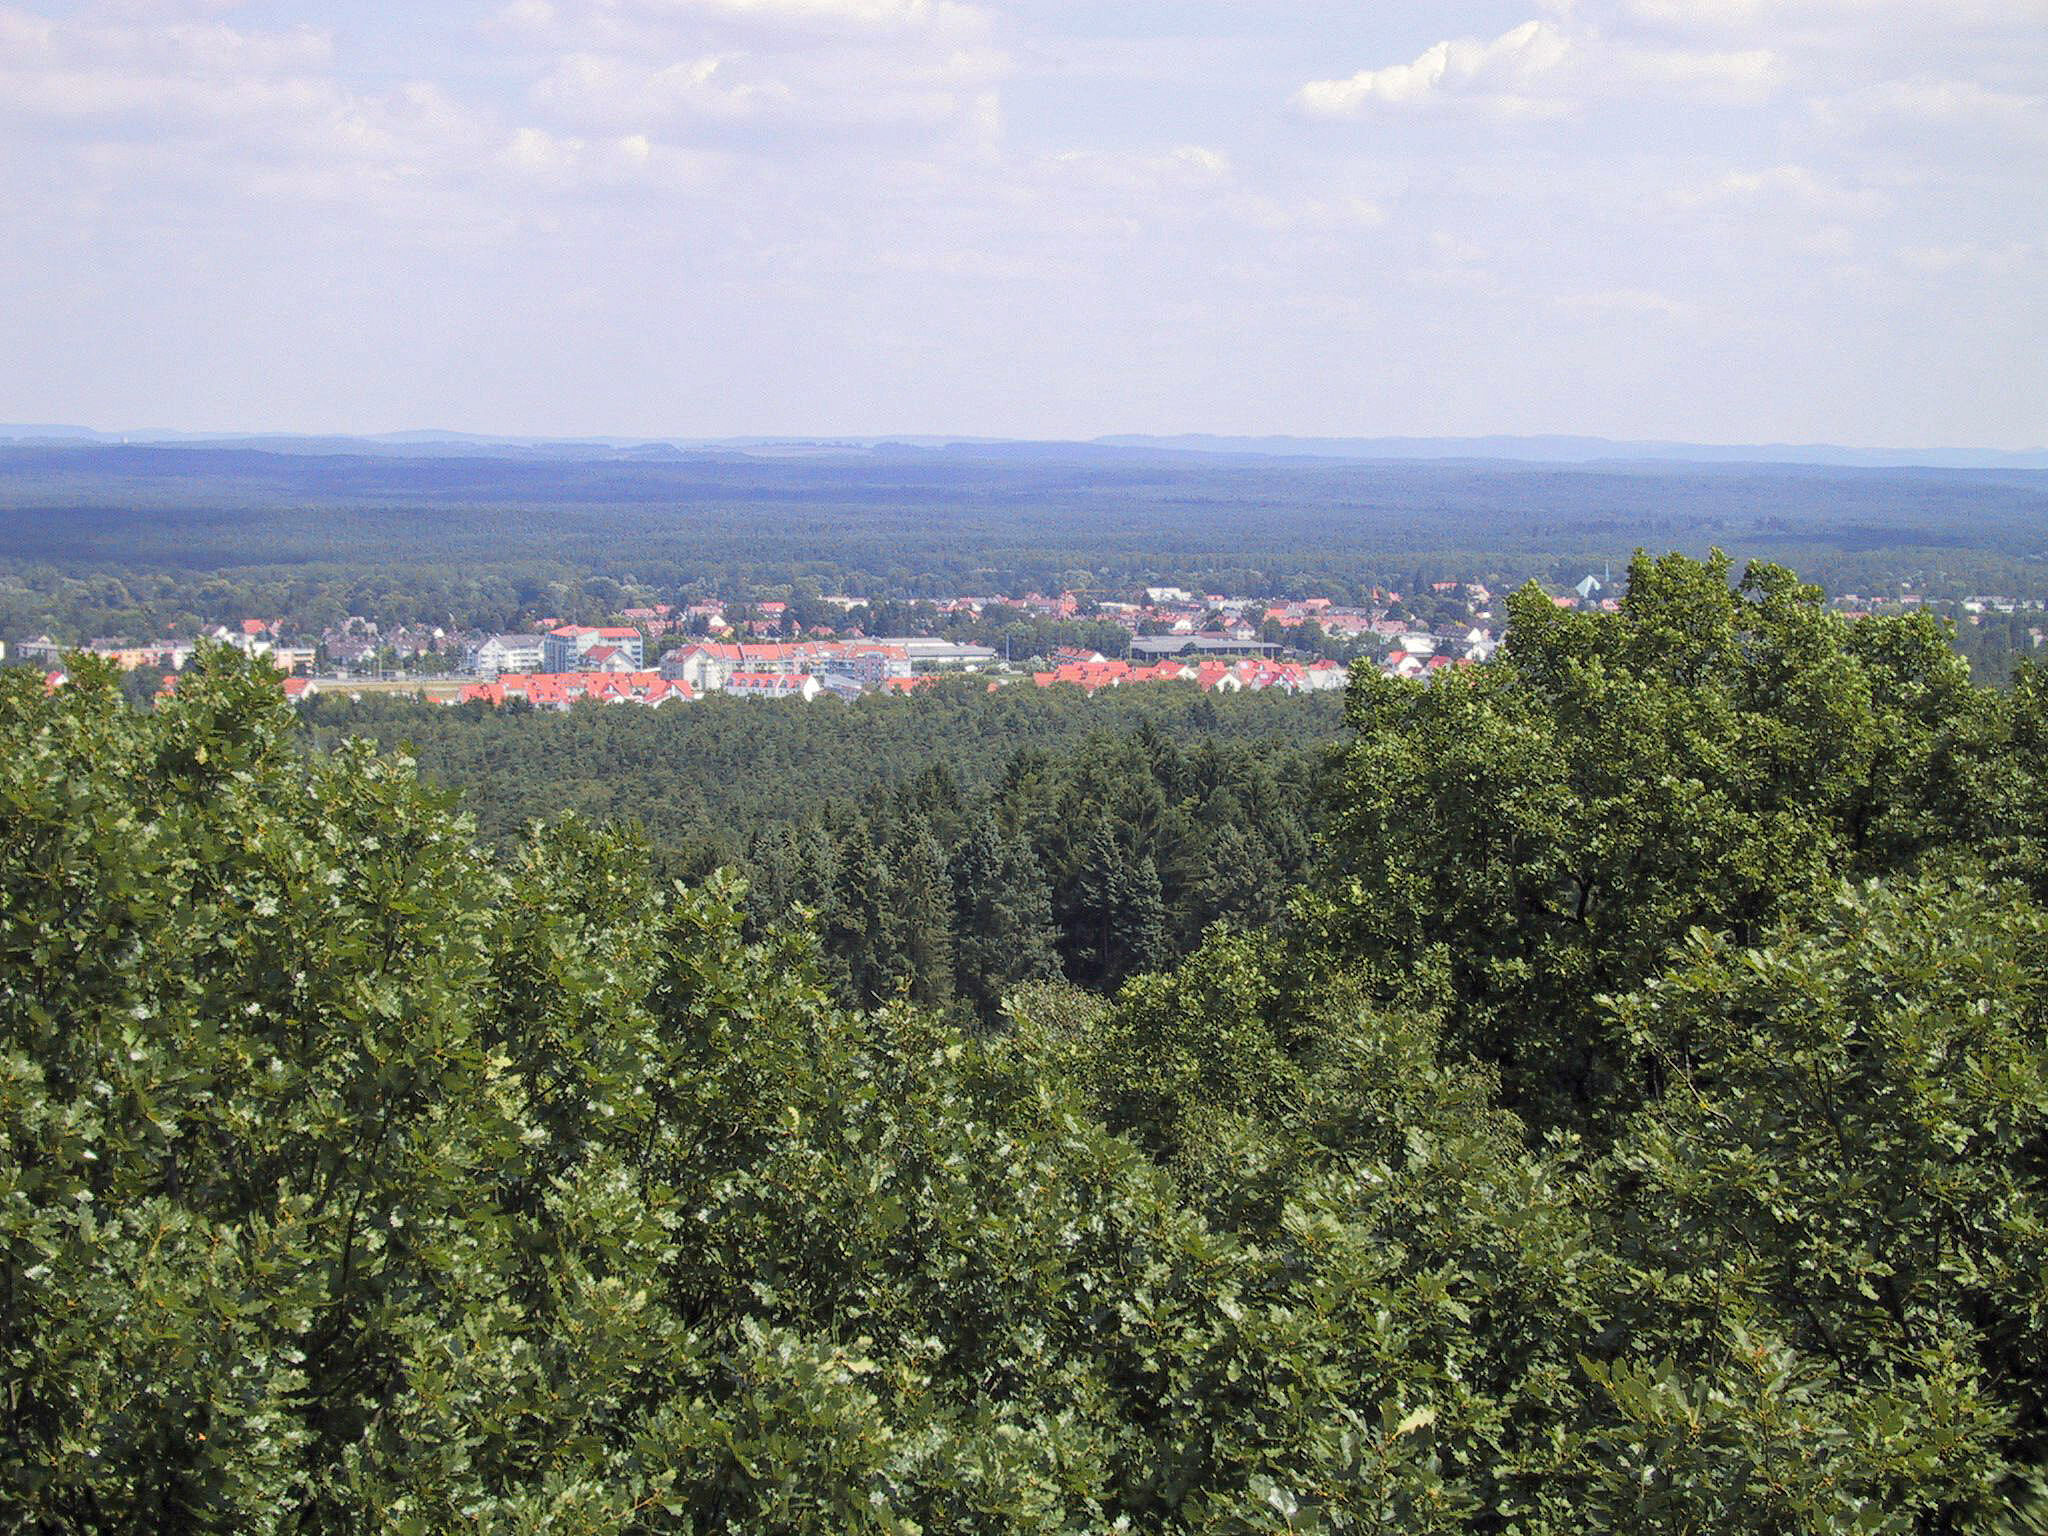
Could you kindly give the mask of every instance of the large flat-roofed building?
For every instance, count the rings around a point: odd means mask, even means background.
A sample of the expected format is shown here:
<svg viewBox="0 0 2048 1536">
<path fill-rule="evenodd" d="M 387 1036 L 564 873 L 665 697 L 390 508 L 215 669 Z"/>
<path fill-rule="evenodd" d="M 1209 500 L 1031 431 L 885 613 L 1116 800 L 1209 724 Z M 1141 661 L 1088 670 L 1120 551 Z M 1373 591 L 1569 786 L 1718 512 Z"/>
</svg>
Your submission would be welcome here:
<svg viewBox="0 0 2048 1536">
<path fill-rule="evenodd" d="M 1206 636 L 1167 635 L 1134 638 L 1130 646 L 1132 659 L 1153 661 L 1184 656 L 1214 657 L 1218 656 L 1265 657 L 1277 652 L 1282 648 L 1266 642 Z"/>
<path fill-rule="evenodd" d="M 993 661 L 998 653 L 991 647 L 956 643 L 939 639 L 911 637 L 886 637 L 871 641 L 873 645 L 901 650 L 914 673 L 942 670 L 977 671 Z"/>
</svg>

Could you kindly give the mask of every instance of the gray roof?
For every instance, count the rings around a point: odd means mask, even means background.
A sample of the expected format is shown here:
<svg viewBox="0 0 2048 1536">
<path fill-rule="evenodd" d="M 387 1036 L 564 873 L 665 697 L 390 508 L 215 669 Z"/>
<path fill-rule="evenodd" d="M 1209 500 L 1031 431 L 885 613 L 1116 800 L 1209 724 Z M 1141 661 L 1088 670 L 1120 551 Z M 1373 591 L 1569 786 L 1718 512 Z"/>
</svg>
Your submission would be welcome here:
<svg viewBox="0 0 2048 1536">
<path fill-rule="evenodd" d="M 969 644 L 958 644 L 941 639 L 924 637 L 880 637 L 865 643 L 905 648 L 910 660 L 990 660 L 997 654 L 992 647 Z"/>
<path fill-rule="evenodd" d="M 1161 657 L 1177 656 L 1190 652 L 1241 655 L 1269 653 L 1282 649 L 1275 645 L 1254 640 L 1240 641 L 1230 639 L 1188 636 L 1154 636 L 1136 638 L 1130 643 L 1133 655 Z"/>
</svg>

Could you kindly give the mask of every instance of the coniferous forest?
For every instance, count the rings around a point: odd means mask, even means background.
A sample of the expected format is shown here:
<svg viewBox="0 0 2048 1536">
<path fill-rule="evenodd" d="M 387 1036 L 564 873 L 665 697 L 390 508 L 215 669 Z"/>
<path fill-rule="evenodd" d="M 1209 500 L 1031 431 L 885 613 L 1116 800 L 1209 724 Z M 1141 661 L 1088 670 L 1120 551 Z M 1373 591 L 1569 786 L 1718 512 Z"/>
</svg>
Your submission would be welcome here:
<svg viewBox="0 0 2048 1536">
<path fill-rule="evenodd" d="M 530 823 L 574 811 L 589 820 L 631 824 L 646 841 L 658 876 L 697 881 L 722 868 L 744 877 L 750 936 L 807 913 L 836 997 L 869 1006 L 901 992 L 932 1007 L 955 1003 L 991 1021 L 1011 983 L 1064 975 L 1099 991 L 1191 951 L 1217 922 L 1260 927 L 1277 916 L 1309 863 L 1328 753 L 1343 724 L 1336 695 L 1204 694 L 1185 687 L 1119 689 L 1088 698 L 1075 689 L 998 688 L 963 678 L 913 697 L 867 698 L 850 707 L 785 708 L 714 696 L 677 710 L 451 708 L 395 699 L 314 698 L 304 709 L 316 745 L 360 735 L 411 752 L 427 777 L 457 788 L 486 840 L 510 847 Z"/>
<path fill-rule="evenodd" d="M 90 663 L 56 691 L 22 669 L 0 679 L 0 1527 L 33 1532 L 2020 1532 L 2048 1522 L 2048 690 L 2030 666 L 1984 689 L 1931 617 L 1837 618 L 1787 569 L 1675 557 L 1636 560 L 1618 614 L 1567 612 L 1525 591 L 1498 660 L 1426 687 L 1358 671 L 1336 745 L 1209 732 L 1056 733 L 966 768 L 929 753 L 828 812 L 746 811 L 744 848 L 692 842 L 688 815 L 484 826 L 459 808 L 459 743 L 421 739 L 416 760 L 316 717 L 313 744 L 269 677 L 217 651 L 147 714 Z"/>
</svg>

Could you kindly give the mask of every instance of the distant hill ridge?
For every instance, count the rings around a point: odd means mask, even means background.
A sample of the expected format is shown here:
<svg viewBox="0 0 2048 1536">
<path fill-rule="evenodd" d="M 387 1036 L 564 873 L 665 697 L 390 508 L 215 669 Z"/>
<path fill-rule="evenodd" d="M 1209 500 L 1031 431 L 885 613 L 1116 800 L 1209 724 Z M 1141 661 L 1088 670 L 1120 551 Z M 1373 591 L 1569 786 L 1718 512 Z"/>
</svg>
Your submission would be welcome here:
<svg viewBox="0 0 2048 1536">
<path fill-rule="evenodd" d="M 1780 443 L 1739 445 L 1623 440 L 1571 435 L 1365 438 L 1132 434 L 1104 436 L 1086 442 L 923 435 L 742 437 L 709 439 L 611 437 L 541 438 L 420 430 L 354 436 L 275 433 L 198 433 L 155 430 L 108 432 L 72 425 L 0 424 L 0 443 L 52 447 L 140 446 L 224 449 L 281 454 L 507 458 L 555 461 L 589 459 L 661 460 L 703 456 L 792 457 L 940 450 L 1008 457 L 1126 457 L 1134 453 L 1242 458 L 1334 459 L 1363 462 L 1482 461 L 1561 465 L 1598 463 L 1791 464 L 1845 468 L 2048 469 L 2048 448 L 2020 451 L 1967 448 L 1899 449 Z"/>
</svg>

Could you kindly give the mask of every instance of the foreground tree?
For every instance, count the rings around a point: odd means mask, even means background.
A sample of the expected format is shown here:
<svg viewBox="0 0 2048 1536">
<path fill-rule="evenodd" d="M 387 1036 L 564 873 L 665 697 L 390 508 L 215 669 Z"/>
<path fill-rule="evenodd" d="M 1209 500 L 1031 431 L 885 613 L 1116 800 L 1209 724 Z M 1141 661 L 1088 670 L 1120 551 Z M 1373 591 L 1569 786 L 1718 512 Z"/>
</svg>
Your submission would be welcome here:
<svg viewBox="0 0 2048 1536">
<path fill-rule="evenodd" d="M 1590 788 L 1649 841 L 1601 852 L 1644 923 L 1710 914 L 1658 947 L 1594 902 L 1585 925 L 1528 924 L 1521 971 L 1438 939 L 1398 973 L 1355 889 L 1302 912 L 1293 937 L 1221 932 L 1174 972 L 1133 977 L 1108 1004 L 1048 981 L 1012 989 L 1000 1027 L 965 1030 L 902 999 L 863 1013 L 837 1007 L 814 938 L 751 927 L 735 884 L 657 888 L 635 840 L 569 820 L 492 856 L 402 758 L 299 752 L 290 710 L 254 663 L 212 654 L 159 711 L 142 716 L 89 664 L 54 694 L 35 676 L 0 677 L 0 1520 L 20 1531 L 1081 1532 L 2006 1532 L 2040 1528 L 2048 1447 L 2048 1062 L 2029 713 L 1895 693 L 1887 720 L 1927 710 L 1946 746 L 1859 760 L 1810 843 L 1820 868 L 1885 866 L 1747 908 L 1739 842 L 1689 873 L 1673 831 L 1812 798 L 1819 770 L 1760 747 L 1814 712 L 1721 712 L 1696 680 L 1632 684 L 1700 785 L 1627 791 L 1594 775 L 1470 781 L 1517 813 L 1540 801 L 1583 836 Z M 1502 1066 L 1472 1057 L 1475 1030 L 1599 962 L 1619 978 L 1605 999 L 1568 990 L 1574 1048 L 1636 1086 L 1584 1134 L 1502 1106 L 1502 1071 L 1544 1081 L 1528 1041 Z M 1488 709 L 1407 695 L 1358 750 L 1440 776 L 1461 738 L 1424 732 L 1433 710 L 1562 753 L 1583 718 L 1510 677 Z M 845 881 L 870 979 L 903 961 L 879 933 L 897 866 L 872 847 Z M 1408 910 L 1446 928 L 1478 908 L 1431 906 L 1413 850 L 1378 849 Z M 924 847 L 922 911 L 943 915 L 957 897 Z M 1656 643 L 1675 657 L 1712 628 L 1687 622 Z M 1377 814 L 1354 776 L 1353 836 Z M 1924 852 L 1944 827 L 1976 851 Z"/>
<path fill-rule="evenodd" d="M 1899 869 L 1929 849 L 2005 839 L 2007 860 L 2036 859 L 2038 778 L 2005 748 L 2019 715 L 2038 705 L 1973 689 L 1941 626 L 1926 616 L 1846 622 L 1825 612 L 1818 593 L 1778 567 L 1756 566 L 1733 588 L 1727 561 L 1637 557 L 1618 616 L 1564 612 L 1533 586 L 1511 599 L 1511 635 L 1497 663 L 1430 688 L 1361 673 L 1350 700 L 1355 736 L 1336 801 L 1332 873 L 1310 910 L 1319 956 L 1365 967 L 1382 997 L 1416 999 L 1421 978 L 1439 980 L 1454 1043 L 1499 1066 L 1510 1100 L 1540 1120 L 1602 1126 L 1654 1088 L 1655 1059 L 1608 1049 L 1597 1023 L 1601 998 L 1640 985 L 1695 925 L 1750 943 L 1783 916 L 1813 911 L 1842 878 Z"/>
</svg>

